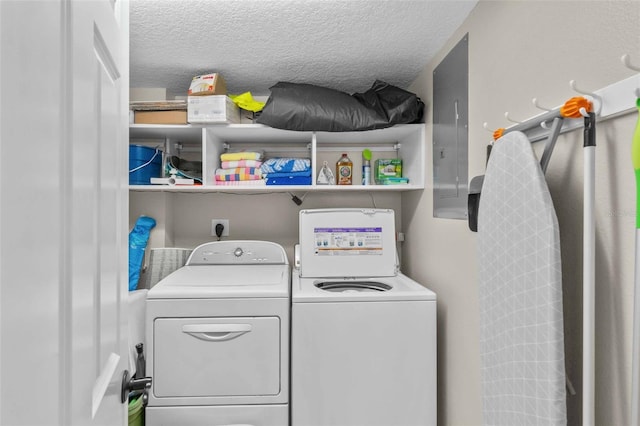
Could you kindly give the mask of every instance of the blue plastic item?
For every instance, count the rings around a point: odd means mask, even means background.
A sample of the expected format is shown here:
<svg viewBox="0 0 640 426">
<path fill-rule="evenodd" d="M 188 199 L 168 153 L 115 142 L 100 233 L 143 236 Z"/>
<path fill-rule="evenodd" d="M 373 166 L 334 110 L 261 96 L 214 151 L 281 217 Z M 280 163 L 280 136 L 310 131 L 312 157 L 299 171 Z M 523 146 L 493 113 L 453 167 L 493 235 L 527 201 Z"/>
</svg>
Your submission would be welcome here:
<svg viewBox="0 0 640 426">
<path fill-rule="evenodd" d="M 133 291 L 137 289 L 145 250 L 149 237 L 151 229 L 156 225 L 155 219 L 144 216 L 138 218 L 134 227 L 129 234 L 129 291 Z"/>
<path fill-rule="evenodd" d="M 154 148 L 138 145 L 129 145 L 129 185 L 147 185 L 151 184 L 150 179 L 153 177 L 161 177 L 162 169 L 162 152 L 159 148 Z"/>
</svg>

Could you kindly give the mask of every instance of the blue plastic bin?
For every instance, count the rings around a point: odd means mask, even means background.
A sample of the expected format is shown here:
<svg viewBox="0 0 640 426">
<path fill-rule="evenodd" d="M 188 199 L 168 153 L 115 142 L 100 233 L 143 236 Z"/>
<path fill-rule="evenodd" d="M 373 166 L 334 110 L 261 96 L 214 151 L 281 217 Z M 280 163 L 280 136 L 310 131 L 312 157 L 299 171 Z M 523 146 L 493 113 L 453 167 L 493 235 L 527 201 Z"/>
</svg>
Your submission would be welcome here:
<svg viewBox="0 0 640 426">
<path fill-rule="evenodd" d="M 129 145 L 129 185 L 149 185 L 151 177 L 161 177 L 162 165 L 162 152 L 160 149 L 137 145 Z"/>
</svg>

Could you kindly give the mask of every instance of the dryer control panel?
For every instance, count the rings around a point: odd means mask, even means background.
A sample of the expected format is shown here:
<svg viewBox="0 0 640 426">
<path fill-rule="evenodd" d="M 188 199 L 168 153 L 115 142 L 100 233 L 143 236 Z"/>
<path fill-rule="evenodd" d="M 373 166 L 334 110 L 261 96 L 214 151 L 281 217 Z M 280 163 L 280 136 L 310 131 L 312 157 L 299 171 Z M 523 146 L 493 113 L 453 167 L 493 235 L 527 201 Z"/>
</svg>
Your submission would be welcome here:
<svg viewBox="0 0 640 426">
<path fill-rule="evenodd" d="M 239 240 L 235 241 L 217 241 L 203 244 L 195 248 L 185 265 L 223 265 L 244 264 L 248 265 L 255 264 L 279 264 L 284 265 L 288 264 L 286 253 L 282 247 L 276 243 L 264 241 L 246 241 Z"/>
</svg>

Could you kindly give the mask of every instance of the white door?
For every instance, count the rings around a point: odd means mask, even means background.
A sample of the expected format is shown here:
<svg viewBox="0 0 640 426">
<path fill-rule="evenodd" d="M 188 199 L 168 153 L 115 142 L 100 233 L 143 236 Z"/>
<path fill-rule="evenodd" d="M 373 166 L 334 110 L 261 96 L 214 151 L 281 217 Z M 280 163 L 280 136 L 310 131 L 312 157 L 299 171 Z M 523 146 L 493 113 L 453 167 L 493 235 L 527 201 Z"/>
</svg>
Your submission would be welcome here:
<svg viewBox="0 0 640 426">
<path fill-rule="evenodd" d="M 128 366 L 126 310 L 127 280 L 128 174 L 127 170 L 128 118 L 128 3 L 117 0 L 0 0 L 0 158 L 7 166 L 0 164 L 0 425 L 126 425 L 127 406 L 119 401 L 122 373 Z"/>
</svg>

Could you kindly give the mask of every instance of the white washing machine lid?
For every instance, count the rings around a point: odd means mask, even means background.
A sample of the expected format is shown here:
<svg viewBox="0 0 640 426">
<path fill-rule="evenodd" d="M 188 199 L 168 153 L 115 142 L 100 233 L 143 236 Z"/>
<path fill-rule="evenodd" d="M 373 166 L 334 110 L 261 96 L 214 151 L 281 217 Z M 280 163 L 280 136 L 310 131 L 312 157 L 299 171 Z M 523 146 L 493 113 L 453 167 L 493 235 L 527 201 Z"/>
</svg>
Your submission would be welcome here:
<svg viewBox="0 0 640 426">
<path fill-rule="evenodd" d="M 297 303 L 338 302 L 392 301 L 436 301 L 435 293 L 400 272 L 394 277 L 362 277 L 355 279 L 342 280 L 329 277 L 325 278 L 301 278 L 294 273 L 292 281 L 292 302 Z"/>
<path fill-rule="evenodd" d="M 223 241 L 204 244 L 194 249 L 185 266 L 173 272 L 150 289 L 146 299 L 187 298 L 237 298 L 260 297 L 289 297 L 290 270 L 284 249 L 275 243 L 259 241 Z"/>
<path fill-rule="evenodd" d="M 387 277 L 394 277 L 398 272 L 394 211 L 390 209 L 351 209 L 327 209 L 301 210 L 299 214 L 299 236 L 300 276 L 305 277 L 364 277 L 368 276 Z"/>
</svg>

